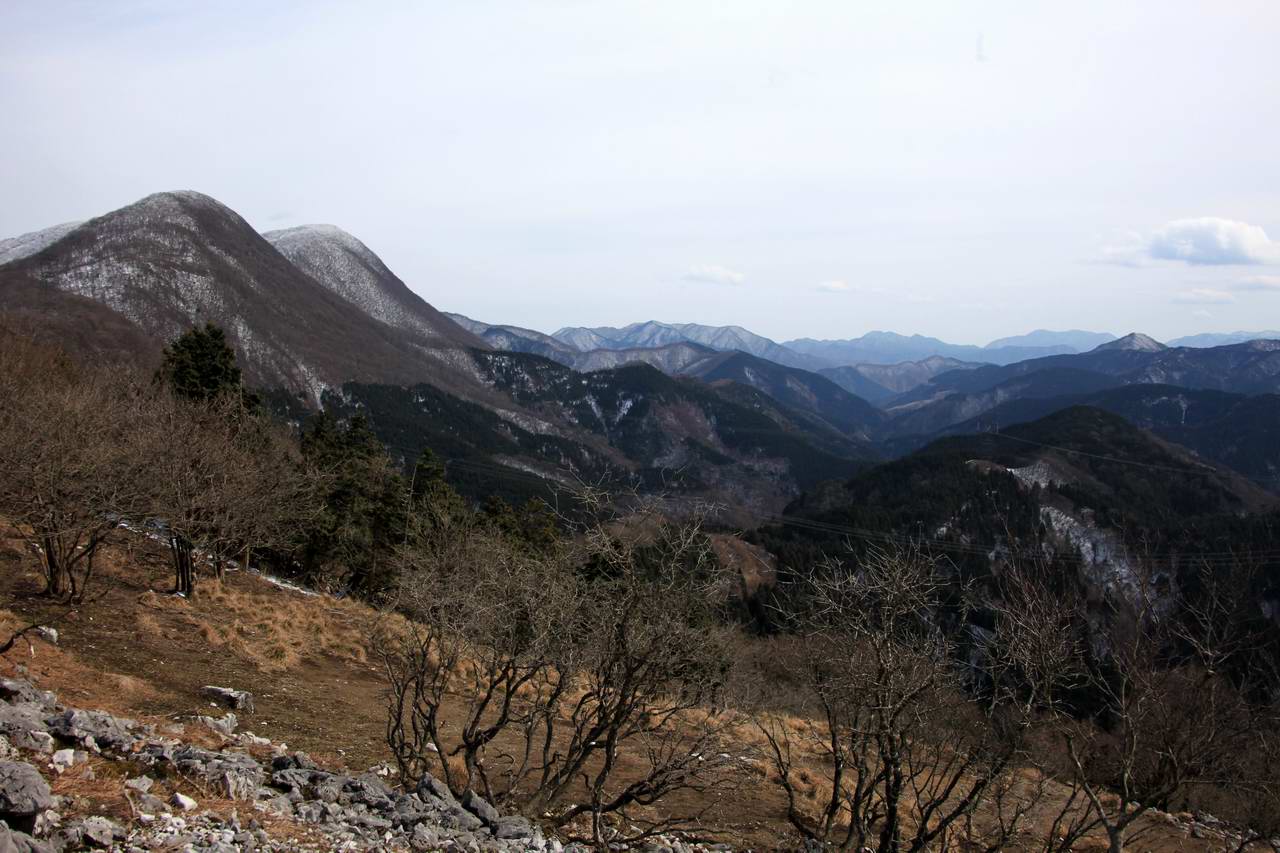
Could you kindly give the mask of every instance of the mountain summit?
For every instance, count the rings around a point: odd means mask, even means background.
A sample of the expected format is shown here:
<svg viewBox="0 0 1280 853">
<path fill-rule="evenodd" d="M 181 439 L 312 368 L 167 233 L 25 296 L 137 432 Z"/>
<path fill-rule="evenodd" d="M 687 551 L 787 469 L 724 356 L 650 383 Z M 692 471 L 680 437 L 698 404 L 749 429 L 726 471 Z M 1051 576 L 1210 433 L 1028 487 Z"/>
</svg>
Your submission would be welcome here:
<svg viewBox="0 0 1280 853">
<path fill-rule="evenodd" d="M 1133 332 L 1123 337 L 1097 346 L 1093 351 L 1123 351 L 1158 352 L 1168 349 L 1165 345 L 1145 334 Z"/>
<path fill-rule="evenodd" d="M 391 326 L 415 333 L 431 341 L 464 346 L 485 347 L 484 343 L 476 336 L 465 331 L 407 287 L 365 244 L 344 230 L 333 225 L 317 224 L 266 232 L 262 236 L 297 267 L 321 284 L 356 305 L 367 314 Z"/>
<path fill-rule="evenodd" d="M 406 290 L 395 300 L 400 282 L 357 241 L 316 234 L 298 235 L 295 248 L 324 282 L 295 265 L 229 207 L 196 191 L 161 192 L 72 228 L 37 251 L 0 267 L 0 286 L 54 290 L 61 299 L 54 311 L 79 310 L 69 296 L 83 297 L 112 310 L 156 341 L 171 340 L 195 323 L 213 322 L 223 327 L 237 349 L 251 384 L 302 391 L 316 401 L 324 389 L 350 380 L 404 382 L 438 380 L 449 388 L 468 381 L 462 372 L 450 366 L 476 341 L 445 318 L 439 318 L 441 333 L 429 336 L 420 327 L 440 316 Z M 381 293 L 383 306 L 398 305 L 408 318 L 399 328 L 366 314 L 340 293 L 345 286 L 353 292 Z M 334 266 L 349 276 L 330 276 L 324 261 L 338 256 L 337 243 L 350 251 L 345 265 Z"/>
</svg>

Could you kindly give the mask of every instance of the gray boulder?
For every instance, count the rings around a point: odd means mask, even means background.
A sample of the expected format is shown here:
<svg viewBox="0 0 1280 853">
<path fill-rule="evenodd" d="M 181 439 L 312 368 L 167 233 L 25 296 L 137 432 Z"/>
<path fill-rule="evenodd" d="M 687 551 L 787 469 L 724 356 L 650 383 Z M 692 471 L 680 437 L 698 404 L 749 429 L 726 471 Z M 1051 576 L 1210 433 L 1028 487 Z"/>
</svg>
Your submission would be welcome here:
<svg viewBox="0 0 1280 853">
<path fill-rule="evenodd" d="M 180 771 L 196 776 L 206 782 L 219 787 L 226 796 L 232 799 L 253 799 L 264 782 L 265 774 L 260 764 L 251 756 L 239 753 L 214 752 L 190 745 L 177 748 L 173 753 L 173 763 Z"/>
<path fill-rule="evenodd" d="M 0 817 L 12 827 L 24 831 L 32 830 L 38 813 L 54 807 L 54 799 L 48 785 L 35 767 L 24 762 L 0 761 Z"/>
<path fill-rule="evenodd" d="M 229 738 L 234 734 L 238 721 L 237 716 L 233 713 L 229 712 L 220 718 L 202 715 L 197 717 L 195 720 L 210 729 Z"/>
<path fill-rule="evenodd" d="M 460 801 L 461 806 L 477 817 L 487 825 L 496 826 L 501 816 L 495 808 L 471 789 L 466 789 Z"/>
<path fill-rule="evenodd" d="M 417 793 L 427 801 L 444 806 L 454 806 L 457 802 L 448 786 L 428 773 L 424 773 L 417 786 Z"/>
<path fill-rule="evenodd" d="M 202 695 L 236 711 L 242 711 L 250 714 L 254 713 L 255 707 L 253 694 L 247 691 L 215 686 L 204 686 L 201 691 Z"/>
<path fill-rule="evenodd" d="M 45 720 L 47 709 L 39 703 L 23 700 L 12 703 L 0 705 L 0 734 L 13 737 L 22 733 L 33 732 L 48 732 Z"/>
<path fill-rule="evenodd" d="M 82 842 L 85 846 L 104 849 L 110 848 L 115 841 L 126 837 L 123 829 L 105 817 L 93 816 L 77 822 Z"/>
<path fill-rule="evenodd" d="M 38 841 L 26 833 L 12 829 L 0 820 L 0 853 L 52 853 L 53 848 L 46 842 Z"/>
<path fill-rule="evenodd" d="M 535 829 L 531 822 L 521 816 L 502 817 L 497 821 L 493 831 L 495 836 L 499 839 L 508 840 L 527 840 L 535 837 Z"/>
<path fill-rule="evenodd" d="M 291 754 L 281 755 L 275 756 L 272 760 L 272 770 L 277 771 L 289 769 L 297 769 L 312 770 L 317 769 L 317 765 L 310 758 L 307 753 L 299 751 Z"/>
<path fill-rule="evenodd" d="M 50 732 L 61 740 L 79 743 L 91 748 L 95 746 L 127 752 L 137 739 L 131 732 L 137 725 L 136 721 L 116 717 L 101 711 L 89 711 L 70 709 L 49 717 L 44 720 Z"/>
<path fill-rule="evenodd" d="M 30 703 L 50 709 L 56 705 L 56 697 L 52 692 L 40 690 L 29 682 L 21 679 L 7 679 L 0 679 L 0 699 L 14 703 Z"/>
</svg>

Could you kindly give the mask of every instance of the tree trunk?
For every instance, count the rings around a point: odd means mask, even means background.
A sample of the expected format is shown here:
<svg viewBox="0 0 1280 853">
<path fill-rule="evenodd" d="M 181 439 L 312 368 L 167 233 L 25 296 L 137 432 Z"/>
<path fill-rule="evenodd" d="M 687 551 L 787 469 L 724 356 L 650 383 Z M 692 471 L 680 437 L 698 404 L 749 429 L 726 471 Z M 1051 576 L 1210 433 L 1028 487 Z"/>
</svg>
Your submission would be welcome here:
<svg viewBox="0 0 1280 853">
<path fill-rule="evenodd" d="M 195 588 L 195 579 L 192 556 L 192 543 L 184 536 L 176 534 L 171 534 L 170 542 L 175 570 L 175 593 L 190 598 L 194 596 Z"/>
<path fill-rule="evenodd" d="M 69 573 L 63 564 L 55 548 L 51 537 L 45 537 L 44 552 L 46 580 L 46 587 L 45 594 L 56 599 L 62 599 L 66 597 L 71 587 Z"/>
</svg>

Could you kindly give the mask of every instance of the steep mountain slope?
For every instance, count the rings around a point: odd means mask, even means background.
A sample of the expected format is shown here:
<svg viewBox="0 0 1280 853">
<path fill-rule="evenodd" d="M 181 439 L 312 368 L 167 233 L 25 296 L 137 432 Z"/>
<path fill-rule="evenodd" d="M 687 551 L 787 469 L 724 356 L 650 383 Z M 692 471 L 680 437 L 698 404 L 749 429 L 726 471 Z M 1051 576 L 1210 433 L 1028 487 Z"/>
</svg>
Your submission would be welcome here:
<svg viewBox="0 0 1280 853">
<path fill-rule="evenodd" d="M 883 420 L 881 413 L 865 400 L 848 392 L 826 377 L 804 370 L 788 367 L 742 352 L 717 353 L 690 365 L 681 372 L 710 383 L 730 381 L 755 388 L 786 406 L 815 415 L 837 430 L 868 440 L 871 433 Z"/>
<path fill-rule="evenodd" d="M 966 362 L 940 356 L 932 356 L 920 361 L 891 364 L 872 364 L 850 365 L 825 369 L 818 371 L 846 389 L 876 405 L 884 403 L 893 397 L 919 386 L 938 374 L 952 370 L 967 369 L 982 366 L 975 362 Z"/>
<path fill-rule="evenodd" d="M 1015 376 L 989 389 L 974 392 L 946 394 L 926 402 L 916 402 L 890 407 L 887 412 L 891 418 L 885 429 L 895 436 L 934 433 L 954 424 L 966 421 L 1012 400 L 1033 400 L 1091 393 L 1114 387 L 1122 383 L 1115 378 L 1095 372 L 1070 368 L 1049 368 L 1025 375 Z"/>
<path fill-rule="evenodd" d="M 251 382 L 265 386 L 283 386 L 318 399 L 323 389 L 350 380 L 408 382 L 433 381 L 450 388 L 477 387 L 469 355 L 454 338 L 426 338 L 378 321 L 296 267 L 233 211 L 213 199 L 195 192 L 160 193 L 80 225 L 38 252 L 0 267 L 0 288 L 14 282 L 36 283 L 101 303 L 129 320 L 155 341 L 169 340 L 194 323 L 212 321 L 227 329 Z"/>
<path fill-rule="evenodd" d="M 717 355 L 717 351 L 706 346 L 685 341 L 662 346 L 620 349 L 600 349 L 577 353 L 562 360 L 578 370 L 586 372 L 640 363 L 646 364 L 670 375 L 682 375 L 691 366 Z"/>
<path fill-rule="evenodd" d="M 75 357 L 101 364 L 123 364 L 151 372 L 159 364 L 162 348 L 161 342 L 145 334 L 136 324 L 117 312 L 88 298 L 58 290 L 22 277 L 0 274 L 0 333 L 12 333 L 35 338 L 62 349 Z"/>
<path fill-rule="evenodd" d="M 1075 352 L 1072 348 L 1064 345 L 1044 346 L 1008 346 L 987 348 L 971 345 L 950 344 L 938 339 L 919 335 L 905 336 L 891 332 L 873 331 L 859 338 L 843 340 L 818 340 L 806 338 L 784 342 L 784 346 L 792 350 L 829 363 L 834 366 L 864 364 L 893 364 L 939 356 L 974 362 L 1002 364 L 1048 355 Z"/>
<path fill-rule="evenodd" d="M 628 349 L 658 347 L 683 342 L 692 342 L 719 351 L 738 350 L 788 366 L 815 369 L 830 365 L 798 353 L 738 326 L 708 326 L 697 324 L 671 324 L 652 321 L 632 324 L 622 328 L 606 327 L 586 328 L 569 326 L 554 333 L 554 337 L 582 351 L 601 349 Z"/>
<path fill-rule="evenodd" d="M 457 325 L 411 290 L 363 243 L 345 231 L 332 225 L 306 225 L 288 229 L 266 232 L 262 236 L 297 267 L 323 285 L 358 307 L 366 314 L 389 325 L 412 333 L 433 344 L 467 347 L 484 347 L 483 342 L 476 336 L 459 330 Z"/>
<path fill-rule="evenodd" d="M 525 417 L 505 419 L 424 386 L 410 388 L 352 383 L 326 397 L 326 404 L 342 412 L 366 414 L 378 435 L 407 460 L 426 447 L 458 463 L 463 474 L 491 489 L 510 490 L 513 478 L 525 490 L 539 488 L 531 473 L 559 482 L 623 478 L 640 486 L 713 497 L 731 506 L 775 511 L 800 491 L 826 478 L 847 476 L 877 457 L 866 443 L 784 408 L 750 389 L 725 394 L 692 380 L 674 379 L 643 363 L 583 374 L 539 356 L 512 352 L 482 352 L 475 355 L 487 384 L 517 401 Z"/>
<path fill-rule="evenodd" d="M 866 471 L 839 487 L 828 486 L 809 493 L 787 509 L 788 523 L 761 531 L 758 536 L 789 570 L 801 572 L 849 539 L 859 548 L 913 540 L 935 555 L 951 559 L 965 577 L 984 579 L 1010 554 L 1011 545 L 1057 557 L 1064 580 L 1072 570 L 1090 590 L 1133 590 L 1137 563 L 1146 553 L 1154 571 L 1195 576 L 1205 558 L 1254 550 L 1273 555 L 1277 500 L 1231 472 L 1209 465 L 1129 424 L 1125 419 L 1091 407 L 1073 407 L 996 434 L 968 435 L 942 439 L 906 457 Z"/>
<path fill-rule="evenodd" d="M 824 368 L 818 372 L 849 392 L 864 399 L 873 405 L 879 406 L 895 397 L 898 393 L 875 381 L 867 376 L 862 369 L 866 365 L 845 365 L 837 367 Z"/>
<path fill-rule="evenodd" d="M 582 374 L 547 358 L 519 352 L 475 351 L 482 383 L 510 402 L 505 410 L 478 405 L 425 384 L 407 385 L 350 382 L 324 393 L 324 407 L 340 416 L 363 415 L 396 456 L 407 465 L 428 447 L 448 464 L 450 480 L 467 495 L 480 499 L 493 492 L 517 499 L 546 494 L 553 484 L 572 485 L 580 480 L 710 498 L 734 512 L 772 512 L 822 479 L 846 477 L 879 458 L 868 442 L 835 429 L 822 420 L 791 409 L 750 388 L 728 384 L 714 388 L 696 380 L 672 378 L 642 363 Z M 270 400 L 283 414 L 289 401 L 274 396 Z"/>
<path fill-rule="evenodd" d="M 1280 493 L 1280 394 L 1249 396 L 1209 390 L 1193 390 L 1168 385 L 1134 384 L 1092 393 L 1005 402 L 974 418 L 953 424 L 933 434 L 907 437 L 888 443 L 890 451 L 903 454 L 943 436 L 1006 430 L 1013 425 L 1033 421 L 1072 406 L 1087 405 L 1123 417 L 1132 424 L 1197 453 L 1202 458 L 1239 472 L 1263 488 Z"/>
</svg>

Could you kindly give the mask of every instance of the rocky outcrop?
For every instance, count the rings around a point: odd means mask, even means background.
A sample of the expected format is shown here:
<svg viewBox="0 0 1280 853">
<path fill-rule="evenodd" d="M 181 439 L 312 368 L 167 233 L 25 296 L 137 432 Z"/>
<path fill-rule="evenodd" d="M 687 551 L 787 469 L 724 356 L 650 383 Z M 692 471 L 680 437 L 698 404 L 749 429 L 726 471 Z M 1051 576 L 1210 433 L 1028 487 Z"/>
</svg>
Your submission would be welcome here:
<svg viewBox="0 0 1280 853">
<path fill-rule="evenodd" d="M 25 830 L 33 829 L 37 816 L 55 805 L 51 790 L 37 769 L 28 763 L 13 761 L 0 761 L 0 817 L 10 826 Z"/>
<path fill-rule="evenodd" d="M 0 760 L 0 851 L 127 850 L 181 849 L 201 853 L 230 853 L 237 850 L 540 851 L 586 850 L 576 844 L 567 847 L 525 817 L 505 815 L 472 790 L 457 799 L 445 784 L 427 774 L 411 792 L 390 786 L 379 772 L 337 772 L 320 767 L 306 754 L 273 745 L 274 754 L 266 763 L 238 746 L 244 744 L 260 747 L 271 742 L 245 734 L 224 736 L 228 749 L 217 750 L 186 743 L 149 725 L 103 712 L 62 707 L 54 695 L 17 679 L 0 681 L 0 759 L 22 758 L 17 745 L 31 753 L 32 761 Z M 55 775 L 87 760 L 92 752 L 98 760 L 125 763 L 120 792 L 130 805 L 135 819 L 126 826 L 104 815 L 72 814 L 72 804 L 53 795 L 40 767 Z M 275 839 L 263 829 L 268 815 L 307 827 L 296 835 L 319 840 Z M 199 797 L 221 797 L 244 804 L 228 815 L 206 809 Z M 177 780 L 194 783 L 194 797 L 177 790 L 163 800 L 161 784 Z M 684 850 L 694 849 L 670 838 L 657 840 L 657 849 Z M 242 810 L 258 816 L 241 819 Z"/>
</svg>

